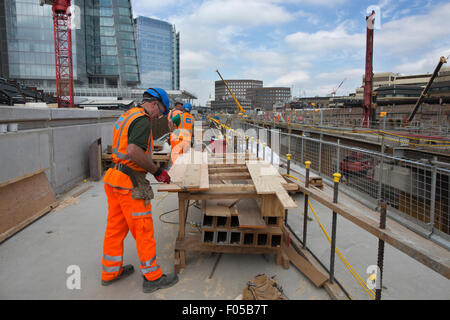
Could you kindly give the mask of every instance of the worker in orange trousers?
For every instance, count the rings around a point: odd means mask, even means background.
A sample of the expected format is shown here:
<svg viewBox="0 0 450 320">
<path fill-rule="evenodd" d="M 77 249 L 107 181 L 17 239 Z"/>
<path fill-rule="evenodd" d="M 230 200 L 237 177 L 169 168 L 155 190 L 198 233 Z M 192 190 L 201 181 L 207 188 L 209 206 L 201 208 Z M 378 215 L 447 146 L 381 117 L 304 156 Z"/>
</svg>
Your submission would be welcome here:
<svg viewBox="0 0 450 320">
<path fill-rule="evenodd" d="M 172 166 L 176 160 L 179 155 L 187 152 L 191 146 L 192 138 L 192 132 L 194 121 L 194 117 L 190 113 L 192 109 L 192 105 L 189 103 L 185 103 L 183 106 L 183 113 L 176 116 L 171 119 L 174 125 L 174 130 L 171 135 L 171 160 Z"/>
<path fill-rule="evenodd" d="M 144 94 L 141 104 L 126 111 L 117 121 L 113 131 L 112 159 L 115 165 L 106 172 L 104 179 L 105 187 L 108 203 L 108 214 L 103 246 L 102 271 L 102 285 L 109 285 L 120 279 L 133 273 L 134 269 L 133 265 L 123 265 L 123 242 L 129 231 L 136 240 L 136 247 L 140 262 L 140 270 L 143 276 L 143 292 L 151 292 L 172 286 L 178 281 L 178 277 L 175 273 L 166 275 L 157 264 L 151 201 L 154 195 L 149 182 L 145 177 L 148 172 L 154 175 L 157 181 L 170 184 L 170 177 L 166 171 L 156 166 L 151 158 L 153 146 L 152 127 L 152 119 L 158 118 L 169 113 L 170 101 L 166 92 L 159 88 L 149 88 Z"/>
</svg>

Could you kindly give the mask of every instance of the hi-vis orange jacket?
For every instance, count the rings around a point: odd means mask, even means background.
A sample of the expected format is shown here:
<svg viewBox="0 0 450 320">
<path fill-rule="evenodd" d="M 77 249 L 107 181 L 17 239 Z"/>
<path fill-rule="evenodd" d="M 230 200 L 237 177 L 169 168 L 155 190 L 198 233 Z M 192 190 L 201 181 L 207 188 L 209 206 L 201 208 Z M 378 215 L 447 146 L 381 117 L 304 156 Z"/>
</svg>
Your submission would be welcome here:
<svg viewBox="0 0 450 320">
<path fill-rule="evenodd" d="M 152 121 L 149 115 L 147 115 L 142 107 L 136 107 L 128 110 L 119 118 L 115 125 L 113 132 L 112 157 L 113 162 L 117 164 L 123 164 L 129 167 L 135 171 L 145 172 L 145 170 L 132 161 L 128 155 L 126 150 L 128 145 L 128 130 L 132 122 L 136 119 L 140 117 L 146 116 Z M 131 190 L 133 187 L 132 181 L 128 175 L 114 168 L 110 168 L 106 173 L 104 179 L 105 183 L 113 187 L 124 190 Z M 145 153 L 150 156 L 153 148 L 153 140 L 152 133 L 150 132 L 147 149 L 146 149 Z"/>
<path fill-rule="evenodd" d="M 168 122 L 170 123 L 172 118 L 179 114 L 180 114 L 184 113 L 180 110 L 176 109 L 172 109 L 172 111 L 171 109 L 168 115 Z M 169 125 L 169 129 L 170 131 L 170 127 Z"/>
<path fill-rule="evenodd" d="M 187 141 L 191 141 L 192 137 L 192 128 L 194 121 L 194 117 L 188 113 L 186 112 L 185 112 L 180 115 L 181 119 L 179 126 L 175 126 L 175 128 L 171 135 L 171 142 Z M 172 147 L 174 146 L 172 143 Z"/>
</svg>

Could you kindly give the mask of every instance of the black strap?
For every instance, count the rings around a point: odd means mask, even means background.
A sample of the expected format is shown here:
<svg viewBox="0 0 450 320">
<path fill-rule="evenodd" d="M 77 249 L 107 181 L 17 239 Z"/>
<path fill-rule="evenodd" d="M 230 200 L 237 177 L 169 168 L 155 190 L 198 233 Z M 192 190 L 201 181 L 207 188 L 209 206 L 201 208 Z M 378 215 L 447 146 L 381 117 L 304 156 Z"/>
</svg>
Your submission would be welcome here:
<svg viewBox="0 0 450 320">
<path fill-rule="evenodd" d="M 129 167 L 121 163 L 117 164 L 116 164 L 115 168 L 119 171 L 124 173 L 128 175 L 132 181 L 133 187 L 137 187 L 138 185 L 138 183 L 133 170 Z"/>
</svg>

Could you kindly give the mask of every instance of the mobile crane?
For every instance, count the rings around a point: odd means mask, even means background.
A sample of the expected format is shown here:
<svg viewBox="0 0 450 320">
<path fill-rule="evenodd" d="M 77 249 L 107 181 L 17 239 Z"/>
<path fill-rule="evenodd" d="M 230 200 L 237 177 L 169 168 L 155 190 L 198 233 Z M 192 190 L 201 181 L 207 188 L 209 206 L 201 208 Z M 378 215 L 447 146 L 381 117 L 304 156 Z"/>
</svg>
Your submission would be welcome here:
<svg viewBox="0 0 450 320">
<path fill-rule="evenodd" d="M 241 113 L 243 114 L 245 113 L 245 109 L 243 109 L 239 102 L 229 87 L 227 83 L 223 78 L 219 71 L 217 69 L 216 71 L 224 83 L 226 87 L 235 101 Z"/>
<path fill-rule="evenodd" d="M 426 97 L 429 90 L 434 80 L 438 74 L 443 64 L 447 62 L 447 59 L 443 56 L 441 56 L 439 61 L 435 69 L 426 86 L 422 92 L 412 111 L 408 117 L 404 119 L 403 124 L 403 126 L 406 126 L 410 124 L 418 110 L 420 106 Z"/>
</svg>

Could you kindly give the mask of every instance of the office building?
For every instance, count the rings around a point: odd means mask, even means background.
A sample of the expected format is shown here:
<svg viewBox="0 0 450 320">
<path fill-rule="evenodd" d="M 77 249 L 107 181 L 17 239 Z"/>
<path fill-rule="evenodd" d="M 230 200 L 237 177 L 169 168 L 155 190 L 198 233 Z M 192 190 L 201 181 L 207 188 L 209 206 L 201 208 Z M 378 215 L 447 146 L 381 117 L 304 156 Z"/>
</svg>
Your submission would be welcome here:
<svg viewBox="0 0 450 320">
<path fill-rule="evenodd" d="M 287 103 L 291 100 L 291 91 L 289 87 L 264 87 L 260 88 L 251 88 L 247 89 L 247 98 L 251 100 L 252 109 L 267 110 L 271 111 L 281 107 L 284 108 Z"/>
<path fill-rule="evenodd" d="M 130 0 L 72 0 L 72 49 L 74 88 L 107 88 L 136 87 L 139 83 L 139 75 Z M 52 11 L 51 5 L 40 6 L 39 0 L 0 0 L 0 44 L 1 48 L 0 63 L 0 77 L 19 81 L 24 84 L 50 91 L 55 89 L 55 66 Z"/>
<path fill-rule="evenodd" d="M 257 88 L 263 88 L 263 81 L 257 80 L 241 79 L 243 80 L 226 80 L 227 85 L 233 93 L 240 104 L 244 109 L 251 109 L 253 108 L 251 100 L 248 95 L 247 92 L 248 89 Z M 218 80 L 220 81 L 215 81 L 215 100 L 211 102 L 211 108 L 214 110 L 222 110 L 228 112 L 234 112 L 238 108 L 234 99 L 228 90 L 223 80 Z"/>
<path fill-rule="evenodd" d="M 136 17 L 135 22 L 137 45 L 137 49 L 141 79 L 141 87 L 160 87 L 167 90 L 179 90 L 180 86 L 179 73 L 179 35 L 174 26 L 167 22 L 147 17 Z"/>
<path fill-rule="evenodd" d="M 86 23 L 85 27 L 86 35 L 86 65 L 90 87 L 135 87 L 140 83 L 135 39 L 130 0 L 85 0 L 85 19 Z"/>
</svg>

